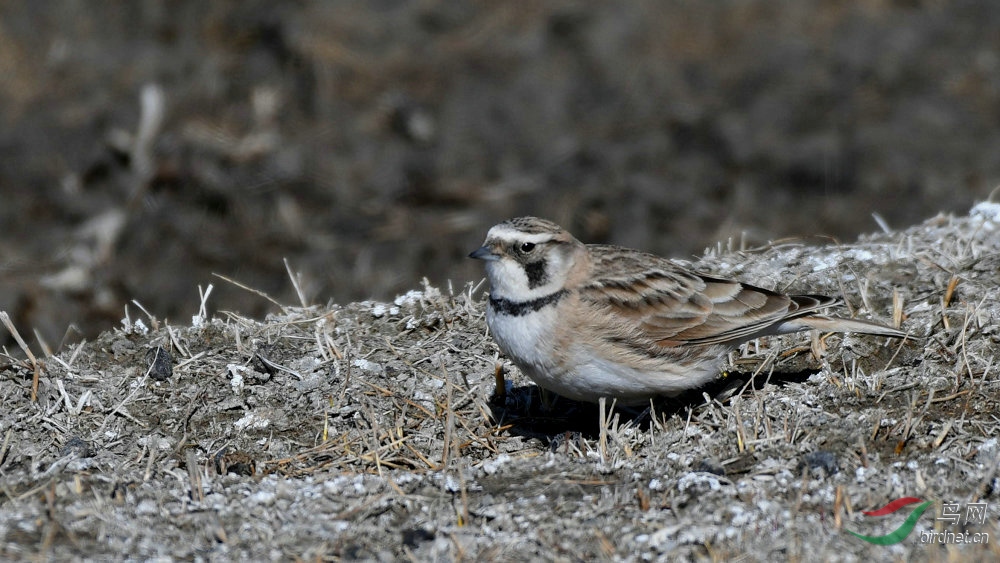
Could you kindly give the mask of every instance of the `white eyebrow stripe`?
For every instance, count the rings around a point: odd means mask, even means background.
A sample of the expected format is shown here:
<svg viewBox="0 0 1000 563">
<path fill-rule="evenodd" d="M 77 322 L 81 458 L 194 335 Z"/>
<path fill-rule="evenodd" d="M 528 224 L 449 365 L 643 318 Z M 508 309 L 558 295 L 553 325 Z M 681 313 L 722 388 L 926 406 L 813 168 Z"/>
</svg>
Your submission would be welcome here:
<svg viewBox="0 0 1000 563">
<path fill-rule="evenodd" d="M 540 233 L 530 234 L 504 226 L 496 226 L 490 229 L 487 238 L 501 240 L 507 242 L 528 242 L 538 244 L 552 240 L 553 236 L 551 233 Z"/>
</svg>

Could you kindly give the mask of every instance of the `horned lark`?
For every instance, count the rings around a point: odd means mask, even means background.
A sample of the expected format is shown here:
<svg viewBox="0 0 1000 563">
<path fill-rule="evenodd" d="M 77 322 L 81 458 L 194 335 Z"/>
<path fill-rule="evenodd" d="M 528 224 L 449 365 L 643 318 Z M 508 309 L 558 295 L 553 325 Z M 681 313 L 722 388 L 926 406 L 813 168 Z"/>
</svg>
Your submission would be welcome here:
<svg viewBox="0 0 1000 563">
<path fill-rule="evenodd" d="M 717 376 L 725 354 L 739 343 L 766 335 L 814 329 L 838 332 L 853 332 L 901 338 L 907 334 L 878 324 L 816 314 L 816 310 L 835 305 L 839 300 L 819 295 L 786 295 L 739 282 L 698 274 L 656 255 L 621 247 L 583 244 L 558 225 L 540 218 L 520 217 L 492 226 L 482 247 L 469 254 L 471 258 L 484 260 L 491 288 L 486 319 L 494 340 L 524 373 L 543 388 L 572 399 L 595 402 L 604 396 L 624 405 L 639 404 L 658 396 L 670 396 L 704 384 Z"/>
</svg>

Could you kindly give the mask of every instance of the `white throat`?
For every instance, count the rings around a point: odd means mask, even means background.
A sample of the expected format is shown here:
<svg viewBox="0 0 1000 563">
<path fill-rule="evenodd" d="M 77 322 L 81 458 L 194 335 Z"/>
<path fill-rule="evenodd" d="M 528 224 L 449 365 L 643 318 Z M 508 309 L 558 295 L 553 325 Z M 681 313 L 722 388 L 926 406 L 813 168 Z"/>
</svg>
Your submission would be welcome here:
<svg viewBox="0 0 1000 563">
<path fill-rule="evenodd" d="M 523 265 L 509 258 L 504 258 L 486 263 L 486 271 L 491 287 L 490 295 L 494 298 L 518 302 L 528 301 L 549 295 L 562 289 L 565 281 L 565 274 L 561 272 L 552 273 L 552 262 L 546 262 L 546 267 L 550 270 L 545 274 L 549 277 L 544 283 L 532 286 Z"/>
</svg>

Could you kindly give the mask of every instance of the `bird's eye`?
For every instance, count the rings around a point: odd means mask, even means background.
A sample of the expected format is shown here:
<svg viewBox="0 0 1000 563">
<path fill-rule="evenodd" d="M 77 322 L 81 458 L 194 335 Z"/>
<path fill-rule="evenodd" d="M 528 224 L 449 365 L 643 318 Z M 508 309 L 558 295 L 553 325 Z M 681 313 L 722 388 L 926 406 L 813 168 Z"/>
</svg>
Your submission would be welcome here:
<svg viewBox="0 0 1000 563">
<path fill-rule="evenodd" d="M 531 242 L 525 242 L 520 245 L 520 250 L 525 253 L 530 253 L 536 246 L 536 244 Z"/>
</svg>

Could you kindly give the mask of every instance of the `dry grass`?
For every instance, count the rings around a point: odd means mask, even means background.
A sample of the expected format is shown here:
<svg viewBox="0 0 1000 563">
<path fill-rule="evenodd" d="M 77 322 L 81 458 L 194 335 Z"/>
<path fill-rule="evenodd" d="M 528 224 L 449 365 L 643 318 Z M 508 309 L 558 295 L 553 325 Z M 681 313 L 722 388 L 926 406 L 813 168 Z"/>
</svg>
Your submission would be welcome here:
<svg viewBox="0 0 1000 563">
<path fill-rule="evenodd" d="M 0 557 L 23 557 L 281 559 L 658 559 L 862 559 L 981 560 L 997 557 L 1000 382 L 996 376 L 1000 273 L 997 205 L 981 205 L 968 218 L 939 217 L 904 232 L 879 234 L 850 245 L 821 247 L 785 244 L 752 251 L 716 247 L 696 267 L 783 289 L 843 294 L 851 314 L 897 324 L 922 339 L 904 342 L 849 336 L 781 337 L 751 343 L 732 355 L 726 377 L 705 389 L 637 411 L 574 403 L 540 393 L 497 353 L 485 329 L 480 286 L 441 290 L 427 285 L 390 303 L 284 306 L 262 322 L 231 312 L 209 316 L 211 286 L 202 292 L 201 312 L 187 328 L 127 315 L 123 327 L 56 355 L 3 352 L 0 368 Z M 988 546 L 926 546 L 917 540 L 919 530 L 959 529 L 925 515 L 911 537 L 896 546 L 870 546 L 843 531 L 877 534 L 889 532 L 900 520 L 867 518 L 860 514 L 901 496 L 990 505 L 986 525 L 969 527 L 992 534 Z"/>
</svg>

